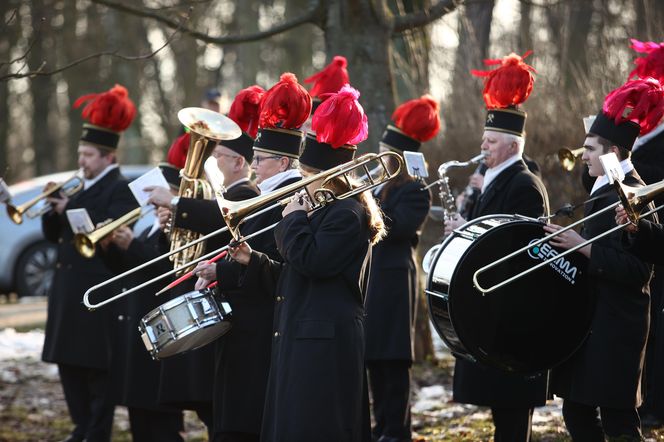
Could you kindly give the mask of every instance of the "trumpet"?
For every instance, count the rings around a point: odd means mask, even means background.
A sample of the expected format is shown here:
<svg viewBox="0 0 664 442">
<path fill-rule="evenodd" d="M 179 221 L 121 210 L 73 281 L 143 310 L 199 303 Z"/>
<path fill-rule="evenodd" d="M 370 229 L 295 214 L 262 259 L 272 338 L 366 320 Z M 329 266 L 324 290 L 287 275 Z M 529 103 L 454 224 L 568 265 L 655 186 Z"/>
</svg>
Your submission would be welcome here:
<svg viewBox="0 0 664 442">
<path fill-rule="evenodd" d="M 79 253 L 86 258 L 91 258 L 95 256 L 96 250 L 96 244 L 102 239 L 107 236 L 119 227 L 131 224 L 138 220 L 141 217 L 142 207 L 137 207 L 119 218 L 109 223 L 98 228 L 92 232 L 84 234 L 85 233 L 79 233 L 74 236 L 74 246 Z"/>
<path fill-rule="evenodd" d="M 207 173 L 217 197 L 217 201 L 227 226 L 164 254 L 88 289 L 83 296 L 83 303 L 88 309 L 93 310 L 130 294 L 169 276 L 191 267 L 199 262 L 210 258 L 230 248 L 226 246 L 208 253 L 128 290 L 96 303 L 92 303 L 89 298 L 92 293 L 186 248 L 191 246 L 193 242 L 200 242 L 216 235 L 230 230 L 236 240 L 243 242 L 270 230 L 277 226 L 277 222 L 240 239 L 239 228 L 242 222 L 290 202 L 291 196 L 305 190 L 312 203 L 312 212 L 334 201 L 348 198 L 370 190 L 398 176 L 403 166 L 403 159 L 398 153 L 389 151 L 379 154 L 369 153 L 337 167 L 319 173 L 265 195 L 238 202 L 230 202 L 221 196 L 220 184 L 224 182 L 217 168 L 215 175 Z M 361 171 L 370 176 L 368 164 L 372 162 L 377 162 L 385 171 L 378 179 L 369 178 L 357 187 L 349 186 L 349 190 L 336 194 L 325 186 L 337 177 L 350 184 L 351 176 Z M 321 186 L 311 193 L 306 190 L 306 185 L 322 180 Z M 394 157 L 398 165 L 396 169 L 388 167 L 386 161 L 387 157 Z M 213 159 L 206 161 L 206 173 L 211 167 Z"/>
<path fill-rule="evenodd" d="M 583 153 L 584 147 L 580 147 L 572 150 L 568 148 L 563 148 L 559 149 L 557 155 L 560 166 L 566 171 L 571 172 L 575 166 L 576 162 L 580 157 Z"/>
<path fill-rule="evenodd" d="M 66 181 L 58 184 L 22 204 L 17 206 L 7 203 L 7 213 L 10 219 L 16 224 L 22 224 L 24 214 L 30 218 L 35 218 L 46 213 L 52 209 L 52 205 L 44 200 L 57 192 L 61 192 L 65 197 L 70 197 L 83 189 L 83 181 L 77 174 Z"/>
<path fill-rule="evenodd" d="M 664 204 L 641 214 L 645 207 L 659 195 L 664 192 L 664 181 L 637 188 L 624 185 L 616 180 L 614 184 L 619 197 L 618 201 L 590 215 L 509 254 L 475 271 L 473 275 L 473 286 L 484 295 L 500 288 L 560 259 L 596 241 L 624 228 L 629 225 L 637 222 L 640 218 L 648 216 L 662 209 Z M 628 222 L 618 225 L 579 244 L 503 281 L 486 288 L 482 287 L 479 281 L 479 275 L 528 250 L 537 247 L 554 237 L 578 225 L 603 213 L 614 209 L 622 203 L 629 218 Z"/>
</svg>

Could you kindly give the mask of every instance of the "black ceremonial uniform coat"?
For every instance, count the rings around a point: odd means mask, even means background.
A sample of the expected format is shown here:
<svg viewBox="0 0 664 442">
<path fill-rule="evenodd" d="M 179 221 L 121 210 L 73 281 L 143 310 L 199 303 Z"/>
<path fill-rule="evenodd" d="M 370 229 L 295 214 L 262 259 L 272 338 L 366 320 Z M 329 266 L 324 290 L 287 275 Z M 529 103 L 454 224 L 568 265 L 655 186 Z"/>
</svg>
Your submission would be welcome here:
<svg viewBox="0 0 664 442">
<path fill-rule="evenodd" d="M 366 360 L 412 360 L 412 330 L 419 290 L 417 266 L 415 260 L 415 252 L 419 239 L 420 229 L 426 218 L 430 207 L 430 194 L 428 190 L 423 190 L 420 181 L 410 181 L 389 190 L 386 198 L 379 201 L 385 220 L 388 233 L 373 249 L 370 277 L 366 302 Z"/>
<path fill-rule="evenodd" d="M 521 375 L 506 372 L 458 358 L 455 365 L 453 389 L 454 400 L 463 403 L 506 408 L 519 407 L 531 407 L 544 405 L 547 398 L 547 385 L 548 377 L 546 373 L 526 378 Z M 482 194 L 474 208 L 471 219 L 490 214 L 517 214 L 533 217 L 545 215 L 549 210 L 546 190 L 540 180 L 528 170 L 523 161 L 518 161 L 505 169 L 492 181 Z"/>
<path fill-rule="evenodd" d="M 108 219 L 116 219 L 138 206 L 118 168 L 114 168 L 87 190 L 77 193 L 70 199 L 62 215 L 51 211 L 42 217 L 42 226 L 45 237 L 52 242 L 57 243 L 58 257 L 52 292 L 48 301 L 48 311 L 42 359 L 47 362 L 107 370 L 110 350 L 108 332 L 110 309 L 101 308 L 93 312 L 88 311 L 82 302 L 83 295 L 88 288 L 113 276 L 98 255 L 90 259 L 82 256 L 75 249 L 73 243 L 73 234 L 66 216 L 66 210 L 70 209 L 83 208 L 87 210 L 94 225 Z M 113 289 L 113 285 L 107 290 L 95 292 L 93 298 L 97 300 L 104 299 Z"/>
<path fill-rule="evenodd" d="M 593 243 L 587 271 L 597 300 L 590 333 L 581 348 L 565 363 L 553 370 L 552 383 L 554 393 L 566 399 L 589 405 L 613 408 L 633 408 L 641 403 L 640 385 L 649 323 L 649 296 L 648 285 L 652 268 L 648 265 L 623 249 L 621 243 L 621 232 L 614 233 Z M 615 226 L 615 215 L 613 210 L 586 221 L 582 235 L 587 239 L 606 231 Z M 609 184 L 595 191 L 591 196 L 602 196 L 586 205 L 584 216 L 594 213 L 618 200 L 618 196 Z M 637 173 L 633 171 L 625 176 L 624 184 L 631 186 L 643 185 Z"/>
<path fill-rule="evenodd" d="M 214 422 L 215 432 L 236 432 L 260 434 L 270 362 L 274 308 L 273 289 L 268 290 L 257 279 L 244 281 L 243 286 L 239 288 L 239 277 L 241 266 L 234 262 L 225 261 L 217 264 L 219 287 L 233 309 L 232 329 L 220 339 L 216 341 L 216 365 L 214 389 Z M 244 237 L 281 220 L 282 207 L 277 207 L 246 222 L 240 229 Z M 278 253 L 273 231 L 270 230 L 249 240 L 252 248 L 265 254 L 274 260 L 281 261 L 281 257 Z M 281 183 L 275 190 L 296 182 L 301 178 L 292 178 Z"/>
<path fill-rule="evenodd" d="M 271 363 L 261 436 L 261 441 L 305 441 L 332 442 L 361 440 L 363 431 L 363 395 L 364 357 L 363 296 L 370 249 L 368 223 L 364 209 L 357 200 L 351 198 L 338 201 L 308 216 L 302 211 L 291 213 L 282 220 L 275 230 L 277 245 L 285 264 L 276 263 L 257 251 L 253 253 L 244 279 L 256 278 L 274 292 L 276 302 Z"/>
<path fill-rule="evenodd" d="M 159 374 L 162 368 L 162 363 L 152 359 L 141 338 L 138 328 L 140 321 L 145 315 L 165 302 L 164 298 L 153 296 L 164 284 L 162 279 L 118 301 L 120 307 L 116 308 L 118 332 L 115 336 L 113 366 L 118 371 L 111 374 L 114 389 L 113 393 L 119 404 L 131 407 L 157 409 L 157 399 L 159 395 Z M 101 254 L 105 263 L 116 273 L 124 272 L 167 252 L 169 247 L 164 234 L 159 229 L 150 236 L 150 226 L 130 243 L 129 247 L 125 252 L 111 243 L 106 252 Z M 171 270 L 169 259 L 164 259 L 157 263 L 148 267 L 123 283 L 127 287 L 133 287 Z M 183 387 L 178 383 L 163 387 L 176 390 Z"/>
<path fill-rule="evenodd" d="M 216 381 L 215 374 L 215 353 L 214 346 L 208 345 L 181 355 L 177 355 L 163 360 L 160 383 L 160 404 L 176 406 L 191 409 L 198 409 L 203 405 L 210 408 L 213 401 L 213 386 Z M 181 198 L 178 205 L 174 222 L 175 227 L 187 229 L 204 234 L 219 229 L 225 225 L 216 201 Z M 242 195 L 250 194 L 255 187 L 250 182 L 244 182 L 230 188 L 225 195 L 228 199 L 238 198 Z M 221 234 L 206 241 L 205 254 L 210 252 L 228 243 L 230 234 Z M 194 290 L 195 277 L 173 288 L 170 298 L 161 300 L 164 302 L 175 297 Z M 180 386 L 174 389 L 174 385 Z"/>
</svg>

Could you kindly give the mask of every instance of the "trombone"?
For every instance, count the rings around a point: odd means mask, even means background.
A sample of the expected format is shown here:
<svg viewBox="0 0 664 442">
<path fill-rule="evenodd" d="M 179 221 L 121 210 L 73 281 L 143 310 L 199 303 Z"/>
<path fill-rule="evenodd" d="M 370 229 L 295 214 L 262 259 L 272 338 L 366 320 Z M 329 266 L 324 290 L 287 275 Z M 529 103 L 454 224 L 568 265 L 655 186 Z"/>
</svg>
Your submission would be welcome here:
<svg viewBox="0 0 664 442">
<path fill-rule="evenodd" d="M 317 210 L 334 201 L 349 198 L 374 188 L 398 176 L 403 166 L 403 159 L 398 153 L 389 151 L 378 154 L 372 153 L 365 154 L 349 162 L 303 179 L 265 195 L 238 202 L 232 202 L 224 199 L 221 194 L 223 179 L 217 168 L 217 174 L 208 174 L 208 178 L 216 194 L 221 213 L 227 226 L 210 233 L 112 278 L 89 288 L 83 296 L 83 303 L 90 311 L 121 298 L 216 255 L 229 248 L 229 245 L 220 248 L 130 289 L 96 303 L 90 302 L 90 295 L 101 288 L 138 271 L 158 261 L 218 234 L 229 230 L 236 240 L 243 242 L 274 228 L 279 223 L 277 222 L 240 239 L 239 228 L 241 223 L 276 207 L 288 204 L 292 195 L 306 189 L 306 185 L 322 180 L 321 185 L 311 194 L 307 191 L 312 203 L 312 211 Z M 337 194 L 324 186 L 336 178 L 344 180 L 350 190 Z M 368 163 L 376 162 L 385 170 L 378 179 L 370 176 Z M 369 176 L 357 187 L 353 188 L 349 175 L 357 174 L 358 170 Z M 386 162 L 387 157 L 393 157 L 397 162 L 396 170 L 391 170 Z M 212 163 L 213 159 L 206 166 L 206 173 Z"/>
<path fill-rule="evenodd" d="M 630 224 L 636 223 L 640 218 L 648 216 L 662 209 L 664 205 L 652 209 L 643 214 L 640 213 L 651 201 L 664 191 L 664 181 L 637 188 L 624 185 L 616 180 L 614 184 L 620 200 L 553 233 L 548 235 L 517 250 L 494 262 L 484 266 L 474 272 L 473 277 L 473 286 L 484 295 L 500 288 L 564 257 L 596 241 L 624 228 Z M 479 275 L 524 252 L 543 243 L 556 236 L 578 225 L 603 213 L 613 209 L 622 203 L 629 218 L 629 222 L 618 225 L 579 244 L 503 281 L 486 288 L 482 287 L 479 281 Z"/>
<path fill-rule="evenodd" d="M 563 148 L 559 149 L 557 154 L 558 160 L 560 165 L 565 171 L 570 172 L 574 169 L 576 163 L 583 153 L 585 147 L 581 147 L 573 150 L 567 148 Z"/>
<path fill-rule="evenodd" d="M 76 174 L 68 180 L 58 184 L 45 191 L 26 202 L 17 206 L 7 203 L 7 213 L 10 219 L 16 224 L 22 224 L 24 214 L 31 218 L 35 218 L 44 214 L 52 209 L 52 205 L 44 200 L 57 192 L 62 192 L 66 197 L 70 197 L 83 189 L 83 180 Z"/>
<path fill-rule="evenodd" d="M 96 250 L 96 244 L 102 239 L 111 233 L 117 228 L 122 226 L 131 224 L 138 220 L 142 216 L 142 207 L 137 207 L 119 218 L 105 225 L 104 225 L 89 233 L 77 233 L 74 237 L 74 246 L 79 253 L 86 258 L 91 258 L 95 256 Z"/>
</svg>

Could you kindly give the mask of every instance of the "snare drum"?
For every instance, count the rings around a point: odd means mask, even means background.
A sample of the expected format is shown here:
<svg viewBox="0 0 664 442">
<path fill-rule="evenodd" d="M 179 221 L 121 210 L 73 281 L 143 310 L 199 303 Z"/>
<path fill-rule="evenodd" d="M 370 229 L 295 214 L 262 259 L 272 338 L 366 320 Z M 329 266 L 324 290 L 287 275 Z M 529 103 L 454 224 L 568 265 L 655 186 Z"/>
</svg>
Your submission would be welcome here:
<svg viewBox="0 0 664 442">
<path fill-rule="evenodd" d="M 222 301 L 213 289 L 203 289 L 205 290 L 188 292 L 169 301 L 156 308 L 143 317 L 139 324 L 139 329 L 143 342 L 153 359 L 161 359 L 202 347 L 228 332 L 231 327 L 231 306 L 226 302 Z"/>
<path fill-rule="evenodd" d="M 507 371 L 525 373 L 543 372 L 564 361 L 580 346 L 589 330 L 594 308 L 594 298 L 588 289 L 586 273 L 587 259 L 579 253 L 573 253 L 501 288 L 484 295 L 473 287 L 472 277 L 475 271 L 545 236 L 540 222 L 522 217 L 506 215 L 489 215 L 474 220 L 460 227 L 446 239 L 430 259 L 426 293 L 428 298 L 430 315 L 435 329 L 455 355 Z M 556 255 L 560 250 L 545 242 L 530 249 L 481 275 L 478 280 L 483 287 L 489 287 Z"/>
</svg>

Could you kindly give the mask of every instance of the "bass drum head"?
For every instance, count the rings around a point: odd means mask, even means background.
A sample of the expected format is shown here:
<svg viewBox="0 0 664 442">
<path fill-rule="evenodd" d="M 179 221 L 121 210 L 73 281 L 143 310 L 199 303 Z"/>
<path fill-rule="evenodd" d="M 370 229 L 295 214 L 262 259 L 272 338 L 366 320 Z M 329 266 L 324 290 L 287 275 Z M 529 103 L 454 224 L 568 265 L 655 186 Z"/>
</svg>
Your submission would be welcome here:
<svg viewBox="0 0 664 442">
<path fill-rule="evenodd" d="M 505 256 L 545 236 L 540 222 L 519 220 L 496 226 L 477 238 L 461 257 L 450 282 L 449 293 L 449 312 L 454 330 L 467 350 L 476 360 L 505 371 L 532 373 L 544 371 L 566 360 L 580 346 L 588 332 L 594 309 L 594 299 L 589 292 L 586 275 L 587 259 L 579 253 L 570 254 L 499 289 L 484 295 L 473 286 L 473 275 L 476 270 Z M 483 288 L 487 288 L 562 252 L 545 243 L 534 247 L 481 274 L 477 280 Z"/>
</svg>

